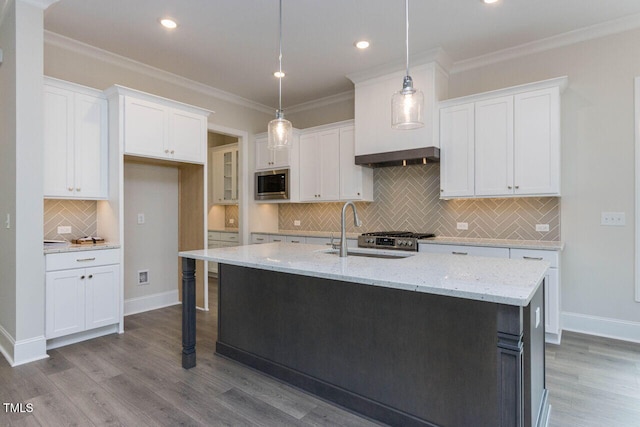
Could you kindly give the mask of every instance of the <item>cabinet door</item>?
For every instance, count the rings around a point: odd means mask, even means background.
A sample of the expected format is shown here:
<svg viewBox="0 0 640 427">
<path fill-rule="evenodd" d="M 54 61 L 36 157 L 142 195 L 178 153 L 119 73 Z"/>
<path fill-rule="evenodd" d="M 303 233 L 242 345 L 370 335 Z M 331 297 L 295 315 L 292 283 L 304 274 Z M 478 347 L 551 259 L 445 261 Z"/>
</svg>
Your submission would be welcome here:
<svg viewBox="0 0 640 427">
<path fill-rule="evenodd" d="M 319 133 L 317 142 L 320 149 L 320 168 L 319 181 L 320 187 L 319 200 L 326 201 L 336 201 L 340 199 L 340 132 L 338 128 L 333 130 L 325 131 Z"/>
<path fill-rule="evenodd" d="M 223 200 L 228 203 L 233 203 L 237 202 L 237 150 L 229 150 L 223 152 L 223 176 L 222 174 L 223 182 Z"/>
<path fill-rule="evenodd" d="M 552 334 L 556 341 L 559 337 L 560 329 L 560 303 L 559 280 L 558 269 L 554 268 L 549 268 L 545 280 L 545 333 Z"/>
<path fill-rule="evenodd" d="M 514 147 L 514 186 L 516 195 L 560 195 L 560 108 L 559 87 L 515 95 L 514 104 L 515 115 L 514 128 L 515 132 Z"/>
<path fill-rule="evenodd" d="M 257 138 L 255 142 L 255 169 L 257 170 L 280 169 L 290 167 L 290 157 L 292 149 L 280 150 L 269 150 L 267 146 L 268 141 L 266 137 L 262 138 Z"/>
<path fill-rule="evenodd" d="M 171 158 L 172 154 L 168 144 L 168 122 L 169 108 L 159 104 L 126 96 L 124 102 L 124 153 L 127 154 L 166 159 Z"/>
<path fill-rule="evenodd" d="M 85 269 L 73 269 L 46 273 L 46 338 L 48 339 L 83 331 L 85 328 Z"/>
<path fill-rule="evenodd" d="M 207 127 L 206 118 L 202 115 L 176 109 L 169 109 L 169 141 L 168 145 L 173 158 L 175 160 L 194 163 L 204 163 L 206 154 Z"/>
<path fill-rule="evenodd" d="M 300 186 L 299 187 L 301 201 L 306 201 L 313 202 L 318 201 L 321 194 L 320 180 L 322 163 L 321 156 L 321 147 L 319 143 L 319 133 L 312 133 L 300 136 L 300 150 L 299 154 L 300 158 L 299 163 L 300 168 L 299 173 Z"/>
<path fill-rule="evenodd" d="M 211 157 L 211 162 L 212 178 L 211 182 L 212 188 L 212 197 L 211 204 L 224 204 L 224 153 L 221 151 L 213 151 Z"/>
<path fill-rule="evenodd" d="M 107 124 L 107 102 L 104 98 L 82 94 L 75 94 L 75 118 L 74 131 L 75 174 L 74 179 L 76 196 L 86 198 L 107 198 L 107 190 L 108 157 Z"/>
<path fill-rule="evenodd" d="M 340 129 L 340 136 L 339 161 L 340 169 L 339 173 L 340 179 L 340 192 L 339 196 L 340 200 L 362 200 L 365 198 L 364 191 L 364 185 L 368 184 L 365 180 L 372 179 L 372 176 L 367 176 L 373 173 L 371 169 L 355 165 L 354 131 L 354 127 L 350 126 Z"/>
<path fill-rule="evenodd" d="M 461 105 L 440 109 L 440 141 L 441 157 L 440 161 L 441 191 L 441 198 L 474 196 L 474 103 L 469 103 Z"/>
<path fill-rule="evenodd" d="M 68 197 L 73 196 L 75 189 L 73 178 L 74 168 L 73 141 L 74 93 L 57 87 L 44 85 L 44 154 L 44 197 Z"/>
<path fill-rule="evenodd" d="M 513 96 L 507 96 L 475 103 L 475 196 L 501 196 L 513 194 L 513 171 L 514 167 L 513 156 Z"/>
<path fill-rule="evenodd" d="M 484 247 L 476 246 L 457 245 L 437 244 L 419 243 L 419 252 L 440 253 L 462 256 L 476 256 L 500 258 L 509 258 L 509 248 Z"/>
<path fill-rule="evenodd" d="M 86 305 L 85 322 L 86 330 L 114 324 L 119 322 L 120 304 L 119 305 L 120 295 L 120 270 L 118 265 L 108 265 L 110 266 L 95 267 L 86 269 L 86 276 L 84 280 L 85 288 L 85 303 Z"/>
</svg>

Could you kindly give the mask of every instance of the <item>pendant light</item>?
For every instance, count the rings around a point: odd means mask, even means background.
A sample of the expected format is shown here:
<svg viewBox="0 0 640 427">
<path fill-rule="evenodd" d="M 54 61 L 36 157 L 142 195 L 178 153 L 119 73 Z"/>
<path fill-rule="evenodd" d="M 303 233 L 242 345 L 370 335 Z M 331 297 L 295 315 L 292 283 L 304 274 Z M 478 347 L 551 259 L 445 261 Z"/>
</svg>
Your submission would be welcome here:
<svg viewBox="0 0 640 427">
<path fill-rule="evenodd" d="M 267 147 L 271 150 L 281 150 L 290 148 L 293 138 L 293 130 L 291 122 L 285 119 L 282 107 L 282 37 L 282 0 L 279 0 L 279 74 L 281 77 L 278 77 L 279 83 L 279 107 L 276 113 L 276 118 L 268 123 L 268 142 Z"/>
<path fill-rule="evenodd" d="M 403 88 L 392 95 L 392 128 L 397 129 L 416 129 L 424 126 L 423 113 L 424 96 L 420 90 L 416 90 L 413 86 L 413 81 L 409 74 L 409 23 L 408 0 L 405 0 L 406 46 L 406 75 L 403 80 Z"/>
</svg>

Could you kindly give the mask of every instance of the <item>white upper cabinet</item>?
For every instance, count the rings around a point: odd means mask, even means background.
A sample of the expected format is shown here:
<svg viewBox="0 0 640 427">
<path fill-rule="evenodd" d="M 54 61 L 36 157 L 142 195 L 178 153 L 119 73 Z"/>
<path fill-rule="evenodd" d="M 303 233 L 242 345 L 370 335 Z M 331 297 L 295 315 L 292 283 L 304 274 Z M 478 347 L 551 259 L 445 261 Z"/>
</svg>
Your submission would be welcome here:
<svg viewBox="0 0 640 427">
<path fill-rule="evenodd" d="M 475 103 L 475 195 L 480 196 L 505 196 L 513 193 L 514 148 L 513 143 L 514 139 L 513 130 L 513 96 L 506 96 Z"/>
<path fill-rule="evenodd" d="M 269 150 L 267 146 L 267 136 L 255 138 L 255 169 L 257 170 L 282 169 L 290 167 L 291 163 L 291 153 L 294 149 L 278 150 Z M 294 135 L 294 141 L 296 138 Z"/>
<path fill-rule="evenodd" d="M 515 117 L 514 128 L 515 133 L 514 144 L 514 194 L 519 195 L 560 195 L 560 93 L 559 86 L 515 95 L 514 100 Z"/>
<path fill-rule="evenodd" d="M 207 119 L 209 111 L 123 87 L 115 86 L 106 91 L 118 118 L 118 122 L 124 138 L 123 145 L 123 154 L 165 160 L 204 164 L 207 156 Z"/>
<path fill-rule="evenodd" d="M 340 178 L 340 192 L 339 196 L 340 200 L 350 200 L 373 201 L 373 168 L 359 166 L 355 164 L 355 149 L 354 145 L 355 139 L 355 131 L 354 126 L 345 126 L 340 128 L 340 156 L 339 160 L 340 170 L 339 174 Z"/>
<path fill-rule="evenodd" d="M 237 144 L 230 144 L 210 150 L 209 169 L 210 183 L 209 187 L 211 191 L 209 199 L 209 204 L 234 204 L 238 203 L 238 148 Z"/>
<path fill-rule="evenodd" d="M 384 71 L 380 72 L 372 71 L 354 74 L 347 76 L 355 83 L 355 156 L 368 156 L 382 153 L 424 149 L 428 147 L 439 147 L 438 130 L 438 101 L 447 97 L 447 89 L 448 75 L 439 62 L 435 61 L 424 64 L 413 66 L 409 72 L 413 79 L 415 88 L 421 90 L 424 95 L 424 127 L 408 131 L 391 128 L 391 100 L 393 93 L 402 89 L 403 78 L 406 74 L 405 70 Z M 356 163 L 364 164 L 366 157 Z"/>
<path fill-rule="evenodd" d="M 107 197 L 108 145 L 107 123 L 108 113 L 107 101 L 100 91 L 71 83 L 45 77 L 44 91 L 44 198 L 94 199 L 103 199 Z"/>
<path fill-rule="evenodd" d="M 339 129 L 317 132 L 303 133 L 300 138 L 300 169 L 299 173 L 300 183 L 300 200 L 304 202 L 325 201 L 337 201 L 340 197 L 340 133 Z"/>
<path fill-rule="evenodd" d="M 567 83 L 566 76 L 544 81 L 446 101 L 441 104 L 440 116 L 441 166 L 441 198 L 472 197 L 560 196 L 560 93 Z"/>
<path fill-rule="evenodd" d="M 440 137 L 441 143 L 440 160 L 441 182 L 441 197 L 466 197 L 474 195 L 474 104 L 469 103 L 441 109 L 440 114 Z"/>
</svg>

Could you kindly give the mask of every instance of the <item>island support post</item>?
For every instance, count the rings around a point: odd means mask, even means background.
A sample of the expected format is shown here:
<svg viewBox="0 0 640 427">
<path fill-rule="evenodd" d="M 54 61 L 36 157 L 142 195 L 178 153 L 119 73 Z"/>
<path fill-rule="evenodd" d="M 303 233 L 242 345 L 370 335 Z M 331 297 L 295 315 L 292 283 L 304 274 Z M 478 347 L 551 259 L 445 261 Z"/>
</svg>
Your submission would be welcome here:
<svg viewBox="0 0 640 427">
<path fill-rule="evenodd" d="M 183 257 L 182 260 L 182 343 L 183 347 L 182 352 L 182 366 L 185 370 L 196 366 L 196 312 L 195 269 L 196 261 L 195 259 Z"/>
</svg>

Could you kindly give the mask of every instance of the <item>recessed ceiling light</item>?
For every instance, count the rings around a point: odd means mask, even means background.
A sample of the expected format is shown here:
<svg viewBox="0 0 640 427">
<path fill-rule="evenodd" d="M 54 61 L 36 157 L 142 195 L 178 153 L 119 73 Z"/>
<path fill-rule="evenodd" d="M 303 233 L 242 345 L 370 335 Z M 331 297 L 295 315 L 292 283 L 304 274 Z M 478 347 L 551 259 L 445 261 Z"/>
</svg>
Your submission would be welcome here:
<svg viewBox="0 0 640 427">
<path fill-rule="evenodd" d="M 486 4 L 491 4 L 496 3 L 500 0 L 481 0 Z"/>
<path fill-rule="evenodd" d="M 365 49 L 369 47 L 370 45 L 369 41 L 363 40 L 362 40 L 354 43 L 355 47 L 356 47 L 359 49 Z"/>
<path fill-rule="evenodd" d="M 280 71 L 277 71 L 272 74 L 277 78 L 281 78 L 285 77 L 285 73 Z"/>
<path fill-rule="evenodd" d="M 173 20 L 168 18 L 159 19 L 162 26 L 168 29 L 174 29 L 177 27 L 177 23 Z"/>
</svg>

